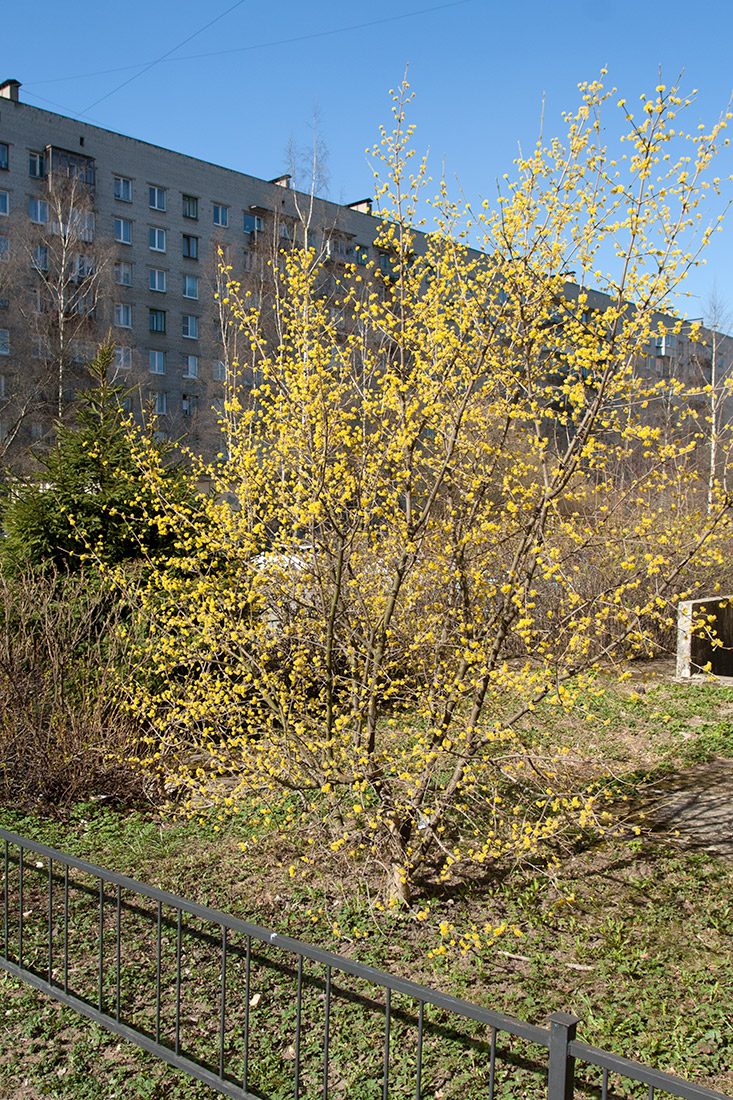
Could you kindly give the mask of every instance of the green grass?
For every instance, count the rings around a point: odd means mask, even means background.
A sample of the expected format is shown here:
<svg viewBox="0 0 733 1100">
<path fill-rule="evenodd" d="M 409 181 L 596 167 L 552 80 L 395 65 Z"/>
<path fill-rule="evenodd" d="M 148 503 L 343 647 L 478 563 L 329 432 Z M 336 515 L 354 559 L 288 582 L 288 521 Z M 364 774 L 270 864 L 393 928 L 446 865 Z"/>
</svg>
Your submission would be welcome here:
<svg viewBox="0 0 733 1100">
<path fill-rule="evenodd" d="M 379 900 L 380 881 L 362 867 L 349 869 L 324 847 L 305 878 L 288 874 L 299 850 L 294 840 L 273 835 L 241 850 L 246 834 L 236 818 L 223 823 L 211 812 L 190 823 L 171 821 L 154 812 L 121 813 L 100 803 L 86 803 L 57 820 L 7 810 L 0 812 L 1 825 L 202 903 L 534 1023 L 560 1008 L 579 1015 L 581 1039 L 733 1094 L 733 865 L 676 837 L 659 838 L 644 831 L 590 840 L 558 853 L 554 868 L 521 868 L 468 884 L 439 884 L 417 896 L 410 910 L 389 910 Z M 0 1095 L 5 1098 L 46 1096 L 66 1100 L 203 1100 L 215 1094 L 9 978 L 0 978 L 0 1014 L 6 1034 L 0 1064 Z M 626 689 L 587 700 L 594 721 L 542 712 L 543 737 L 569 739 L 579 758 L 593 726 L 593 755 L 601 753 L 611 769 L 644 776 L 733 753 L 733 691 L 712 686 L 661 684 L 634 698 Z M 378 1094 L 381 1060 L 380 1013 L 363 1006 L 340 1007 L 334 1002 L 334 1043 L 343 1050 L 345 1067 L 333 1095 L 365 1100 Z M 436 1032 L 427 1047 L 426 1096 L 440 1100 L 480 1093 L 488 1068 L 485 1037 L 475 1032 L 461 1039 Z M 286 980 L 267 972 L 262 1009 L 270 1030 L 258 1053 L 259 1085 L 275 1100 L 290 1094 L 293 999 Z M 540 1096 L 542 1082 L 522 1060 L 530 1052 L 515 1043 L 509 1052 L 514 1063 L 498 1072 L 498 1097 Z M 395 1023 L 395 1060 L 390 1095 L 409 1082 L 413 1064 L 409 1021 Z M 191 948 L 191 967 L 198 999 L 216 998 L 217 960 Z M 322 991 L 312 987 L 313 1028 L 305 1048 L 311 1058 L 304 1078 L 315 1085 Z M 484 937 L 466 951 L 466 934 L 487 924 L 516 926 L 489 944 Z M 133 953 L 124 961 L 123 988 L 133 990 L 143 962 Z M 451 1021 L 437 1016 L 430 1022 L 444 1031 Z M 395 997 L 396 1010 L 410 1008 Z"/>
</svg>

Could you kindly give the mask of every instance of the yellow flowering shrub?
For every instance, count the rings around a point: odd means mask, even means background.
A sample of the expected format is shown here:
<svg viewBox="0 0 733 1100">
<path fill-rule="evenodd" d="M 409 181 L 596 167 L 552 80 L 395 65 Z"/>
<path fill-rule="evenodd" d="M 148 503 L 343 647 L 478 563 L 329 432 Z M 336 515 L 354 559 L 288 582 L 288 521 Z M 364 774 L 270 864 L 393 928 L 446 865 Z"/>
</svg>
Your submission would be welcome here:
<svg viewBox="0 0 733 1100">
<path fill-rule="evenodd" d="M 264 316 L 253 297 L 228 275 L 220 306 L 241 351 L 232 371 L 252 368 L 253 388 L 230 392 L 223 420 L 227 453 L 203 474 L 212 487 L 192 513 L 166 500 L 153 452 L 139 455 L 150 488 L 159 487 L 156 521 L 178 536 L 177 556 L 167 565 L 152 566 L 131 595 L 146 677 L 127 686 L 131 706 L 148 732 L 149 764 L 182 791 L 189 807 L 211 798 L 264 824 L 290 829 L 312 814 L 328 825 L 332 851 L 383 863 L 394 895 L 407 898 L 413 878 L 428 868 L 447 878 L 472 864 L 534 855 L 569 827 L 605 830 L 610 820 L 602 776 L 589 785 L 576 775 L 560 750 L 540 752 L 522 724 L 542 702 L 567 711 L 589 689 L 597 662 L 647 653 L 655 630 L 670 628 L 678 598 L 692 586 L 691 562 L 704 574 L 719 564 L 730 532 L 729 501 L 720 490 L 710 511 L 699 483 L 701 436 L 689 419 L 695 396 L 680 386 L 663 430 L 652 412 L 660 384 L 639 368 L 669 298 L 713 230 L 698 227 L 698 208 L 725 121 L 684 141 L 677 158 L 679 95 L 659 89 L 636 120 L 622 107 L 628 158 L 615 164 L 603 148 L 600 115 L 607 93 L 595 83 L 581 86 L 582 106 L 567 119 L 569 135 L 522 158 L 494 208 L 457 209 L 442 190 L 434 204 L 438 228 L 423 238 L 410 227 L 427 180 L 424 162 L 415 168 L 403 90 L 395 98 L 394 127 L 377 148 L 389 175 L 379 189 L 385 217 L 378 244 L 388 264 L 346 267 L 328 298 L 323 262 L 311 248 L 292 248 L 273 266 L 273 313 Z M 601 250 L 611 245 L 615 276 L 601 275 Z M 480 235 L 482 254 L 467 248 L 468 233 Z"/>
</svg>

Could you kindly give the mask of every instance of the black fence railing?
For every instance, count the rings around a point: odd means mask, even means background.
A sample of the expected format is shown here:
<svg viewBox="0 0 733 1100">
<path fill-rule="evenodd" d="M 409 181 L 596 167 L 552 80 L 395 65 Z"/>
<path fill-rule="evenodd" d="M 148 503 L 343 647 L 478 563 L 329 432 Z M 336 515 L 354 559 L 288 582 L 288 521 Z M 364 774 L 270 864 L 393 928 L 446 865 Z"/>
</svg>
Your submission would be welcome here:
<svg viewBox="0 0 733 1100">
<path fill-rule="evenodd" d="M 646 1085 L 649 1100 L 659 1092 L 691 1100 L 731 1100 L 722 1094 L 580 1042 L 575 1036 L 578 1020 L 565 1013 L 553 1013 L 547 1029 L 530 1025 L 194 903 L 0 829 L 4 846 L 1 968 L 234 1100 L 288 1096 L 359 1100 L 378 1098 L 497 1098 L 513 1096 L 567 1100 L 578 1094 L 600 1100 L 628 1092 L 629 1081 Z"/>
</svg>

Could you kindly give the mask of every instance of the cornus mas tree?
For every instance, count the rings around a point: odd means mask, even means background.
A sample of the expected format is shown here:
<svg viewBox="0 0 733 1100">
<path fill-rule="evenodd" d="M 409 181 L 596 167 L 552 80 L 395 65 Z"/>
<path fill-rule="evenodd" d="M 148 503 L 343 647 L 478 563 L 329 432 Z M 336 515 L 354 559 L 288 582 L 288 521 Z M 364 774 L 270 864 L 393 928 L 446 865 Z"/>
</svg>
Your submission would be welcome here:
<svg viewBox="0 0 733 1100">
<path fill-rule="evenodd" d="M 382 862 L 392 893 L 407 900 L 414 877 L 537 852 L 568 827 L 606 828 L 602 781 L 583 785 L 562 755 L 533 746 L 528 717 L 541 704 L 573 709 L 600 661 L 648 652 L 653 635 L 673 624 L 676 600 L 718 563 L 730 530 L 729 501 L 718 491 L 709 513 L 683 401 L 677 402 L 679 431 L 662 435 L 651 414 L 656 383 L 639 370 L 640 358 L 656 335 L 659 314 L 715 227 L 700 227 L 699 207 L 726 120 L 686 138 L 678 133 L 681 97 L 660 85 L 635 119 L 621 104 L 626 156 L 615 163 L 603 148 L 600 111 L 608 96 L 597 83 L 581 86 L 582 106 L 568 118 L 569 138 L 539 146 L 516 164 L 516 180 L 475 215 L 437 198 L 437 231 L 418 239 L 410 226 L 427 179 L 424 162 L 414 170 L 404 88 L 395 96 L 394 127 L 376 148 L 387 169 L 379 269 L 348 268 L 339 284 L 338 309 L 322 295 L 323 270 L 312 251 L 291 250 L 274 273 L 276 318 L 263 318 L 231 278 L 222 303 L 257 383 L 246 401 L 229 401 L 227 458 L 205 473 L 214 487 L 193 516 L 158 497 L 159 521 L 178 533 L 178 555 L 167 568 L 151 568 L 135 606 L 148 623 L 142 644 L 148 678 L 131 686 L 131 704 L 150 729 L 148 763 L 185 791 L 192 807 L 203 796 L 289 829 L 314 817 L 329 826 L 331 848 Z M 600 256 L 609 245 L 615 276 L 602 274 Z M 482 254 L 467 249 L 467 232 L 479 233 Z M 145 473 L 154 489 L 161 471 L 151 460 Z M 264 324 L 280 335 L 276 347 L 263 336 Z"/>
</svg>

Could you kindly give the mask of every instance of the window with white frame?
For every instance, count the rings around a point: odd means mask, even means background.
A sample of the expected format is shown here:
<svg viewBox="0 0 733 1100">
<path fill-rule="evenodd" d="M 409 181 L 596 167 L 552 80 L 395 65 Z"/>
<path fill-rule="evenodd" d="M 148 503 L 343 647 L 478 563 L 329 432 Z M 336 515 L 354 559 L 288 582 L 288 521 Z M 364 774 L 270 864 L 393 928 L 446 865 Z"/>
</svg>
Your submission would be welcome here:
<svg viewBox="0 0 733 1100">
<path fill-rule="evenodd" d="M 148 353 L 149 361 L 149 370 L 151 374 L 162 375 L 166 374 L 166 353 L 162 351 L 150 349 Z"/>
<path fill-rule="evenodd" d="M 166 291 L 166 274 L 165 270 L 159 269 L 149 269 L 149 290 L 162 293 Z"/>
<path fill-rule="evenodd" d="M 114 198 L 126 202 L 132 202 L 132 180 L 119 176 L 114 176 Z"/>
<path fill-rule="evenodd" d="M 183 416 L 194 416 L 198 410 L 198 395 L 188 394 L 183 393 L 182 396 L 182 401 L 181 410 Z"/>
<path fill-rule="evenodd" d="M 228 227 L 229 223 L 228 214 L 229 216 L 229 210 L 228 206 L 213 204 L 213 222 L 215 226 Z"/>
<path fill-rule="evenodd" d="M 9 213 L 9 193 L 5 191 L 0 190 L 0 216 L 7 216 Z"/>
<path fill-rule="evenodd" d="M 132 362 L 132 348 L 123 346 L 116 345 L 114 349 L 114 367 L 118 370 L 126 370 L 130 369 Z"/>
<path fill-rule="evenodd" d="M 198 377 L 198 357 L 191 355 L 181 354 L 182 377 L 186 379 L 194 379 Z"/>
<path fill-rule="evenodd" d="M 46 173 L 46 162 L 44 153 L 29 152 L 29 175 L 33 178 L 37 178 L 41 179 L 45 177 Z"/>
<path fill-rule="evenodd" d="M 10 355 L 10 331 L 7 329 L 0 329 L 0 355 Z"/>
<path fill-rule="evenodd" d="M 166 232 L 164 228 L 149 227 L 149 247 L 151 251 L 166 252 Z"/>
<path fill-rule="evenodd" d="M 132 223 L 130 220 L 121 218 L 114 218 L 114 238 L 117 243 L 132 244 Z"/>
<path fill-rule="evenodd" d="M 247 213 L 244 213 L 243 218 L 243 228 L 244 232 L 254 235 L 263 230 L 263 220 L 261 216 Z"/>
<path fill-rule="evenodd" d="M 182 337 L 190 339 L 198 339 L 198 317 L 190 315 L 182 315 Z"/>
<path fill-rule="evenodd" d="M 163 391 L 152 391 L 150 395 L 153 401 L 153 410 L 155 415 L 166 415 L 167 411 L 167 392 Z"/>
<path fill-rule="evenodd" d="M 116 263 L 114 268 L 115 282 L 120 285 L 128 286 L 132 286 L 132 267 L 131 263 L 121 262 Z"/>
<path fill-rule="evenodd" d="M 114 306 L 114 323 L 116 327 L 132 328 L 132 305 L 124 303 L 116 303 Z"/>
<path fill-rule="evenodd" d="M 212 376 L 214 381 L 226 381 L 227 375 L 227 371 L 225 362 L 220 360 L 214 360 Z"/>
<path fill-rule="evenodd" d="M 166 189 L 155 186 L 149 186 L 149 204 L 150 208 L 162 211 L 166 211 Z"/>
<path fill-rule="evenodd" d="M 49 250 L 47 245 L 37 245 L 32 253 L 31 266 L 36 270 L 40 272 L 47 272 L 49 267 Z"/>
<path fill-rule="evenodd" d="M 166 333 L 166 312 L 163 310 L 153 309 L 149 309 L 149 331 L 157 333 Z"/>
<path fill-rule="evenodd" d="M 94 274 L 95 269 L 94 260 L 90 257 L 82 253 L 76 253 L 71 256 L 67 266 L 67 271 L 70 278 L 75 282 L 80 282 Z"/>
<path fill-rule="evenodd" d="M 182 293 L 184 297 L 192 299 L 198 299 L 199 295 L 198 290 L 198 277 L 187 275 L 183 275 L 182 280 Z"/>
</svg>

